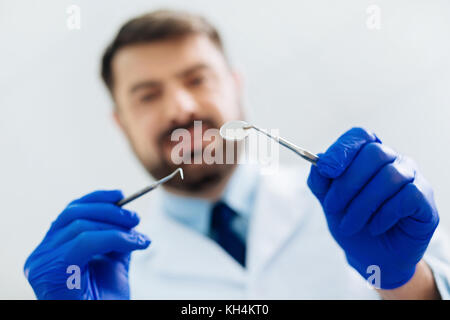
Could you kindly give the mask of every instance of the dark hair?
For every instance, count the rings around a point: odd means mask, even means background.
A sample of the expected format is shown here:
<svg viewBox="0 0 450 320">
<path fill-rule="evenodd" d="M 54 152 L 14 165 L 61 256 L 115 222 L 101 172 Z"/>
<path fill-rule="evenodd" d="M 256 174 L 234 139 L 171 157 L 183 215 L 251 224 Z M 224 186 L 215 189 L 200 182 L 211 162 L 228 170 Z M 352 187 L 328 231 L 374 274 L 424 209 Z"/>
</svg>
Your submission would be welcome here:
<svg viewBox="0 0 450 320">
<path fill-rule="evenodd" d="M 183 11 L 169 10 L 157 10 L 132 19 L 125 23 L 121 28 L 112 42 L 106 49 L 103 56 L 101 64 L 101 75 L 105 84 L 112 93 L 113 85 L 113 77 L 111 63 L 116 53 L 122 48 L 130 45 L 158 41 L 185 36 L 193 34 L 204 34 L 224 53 L 223 45 L 219 34 L 215 27 L 208 22 L 204 17 Z"/>
</svg>

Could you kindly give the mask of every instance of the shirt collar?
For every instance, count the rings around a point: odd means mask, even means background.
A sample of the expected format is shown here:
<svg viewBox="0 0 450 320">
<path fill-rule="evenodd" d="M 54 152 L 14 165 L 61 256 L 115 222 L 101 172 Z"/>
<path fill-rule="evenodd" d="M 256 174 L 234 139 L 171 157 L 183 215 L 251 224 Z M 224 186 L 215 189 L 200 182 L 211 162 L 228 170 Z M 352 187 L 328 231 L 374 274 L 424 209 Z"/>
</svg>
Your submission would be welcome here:
<svg viewBox="0 0 450 320">
<path fill-rule="evenodd" d="M 162 194 L 162 210 L 171 217 L 183 224 L 203 234 L 207 234 L 209 230 L 210 220 L 210 215 L 213 204 L 209 201 L 203 199 L 181 196 L 172 194 L 164 190 Z M 239 215 L 249 220 L 252 211 L 259 178 L 257 166 L 252 165 L 238 165 L 238 166 L 229 181 L 221 199 Z"/>
</svg>

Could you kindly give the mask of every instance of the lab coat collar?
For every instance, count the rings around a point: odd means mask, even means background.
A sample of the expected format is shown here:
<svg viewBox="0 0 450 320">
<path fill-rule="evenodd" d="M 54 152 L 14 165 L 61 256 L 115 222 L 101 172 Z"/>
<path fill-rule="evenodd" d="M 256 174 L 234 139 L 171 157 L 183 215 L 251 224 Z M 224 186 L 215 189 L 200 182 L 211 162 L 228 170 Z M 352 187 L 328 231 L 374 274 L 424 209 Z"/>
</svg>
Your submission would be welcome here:
<svg viewBox="0 0 450 320">
<path fill-rule="evenodd" d="M 242 164 L 237 167 L 228 184 L 222 197 L 222 201 L 226 203 L 230 207 L 238 214 L 249 220 L 254 207 L 255 198 L 260 181 L 259 168 L 255 165 L 246 165 Z"/>
<path fill-rule="evenodd" d="M 277 173 L 263 176 L 262 177 L 259 190 L 256 198 L 254 211 L 255 215 L 250 225 L 248 246 L 250 254 L 248 261 L 248 267 L 256 274 L 264 268 L 282 249 L 287 243 L 294 233 L 306 223 L 307 219 L 312 217 L 308 214 L 313 211 L 310 205 L 310 193 L 306 185 L 306 173 L 304 167 L 296 167 L 295 169 L 289 168 L 280 168 Z M 292 199 L 297 199 L 301 198 L 297 203 L 303 203 L 304 205 L 293 210 L 292 207 Z"/>
</svg>

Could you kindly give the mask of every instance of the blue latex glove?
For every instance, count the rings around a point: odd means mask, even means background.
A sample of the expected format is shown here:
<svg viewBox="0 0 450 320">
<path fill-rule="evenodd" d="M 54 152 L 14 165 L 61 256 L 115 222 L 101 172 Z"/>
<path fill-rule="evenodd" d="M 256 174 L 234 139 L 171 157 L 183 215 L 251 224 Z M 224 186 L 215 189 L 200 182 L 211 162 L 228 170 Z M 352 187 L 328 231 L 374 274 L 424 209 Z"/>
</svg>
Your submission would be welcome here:
<svg viewBox="0 0 450 320">
<path fill-rule="evenodd" d="M 383 145 L 375 135 L 360 128 L 353 128 L 340 137 L 324 154 L 320 154 L 317 166 L 312 166 L 308 181 L 308 185 L 322 205 L 331 234 L 344 251 L 349 264 L 354 268 L 366 279 L 372 274 L 367 268 L 372 265 L 380 266 L 380 288 L 385 289 L 392 289 L 407 283 L 414 274 L 416 265 L 420 261 L 439 222 L 439 218 L 433 197 L 433 191 L 418 171 L 414 162 Z"/>
<path fill-rule="evenodd" d="M 119 190 L 113 191 L 96 191 L 70 203 L 52 224 L 45 237 L 38 247 L 34 250 L 25 263 L 24 272 L 38 299 L 129 299 L 128 271 L 131 251 L 149 247 L 150 240 L 133 229 L 139 222 L 139 218 L 136 213 L 121 208 L 113 204 L 124 197 Z M 78 266 L 80 271 L 80 289 L 74 288 L 70 289 L 66 282 L 74 273 L 74 269 L 67 269 L 72 265 Z"/>
</svg>

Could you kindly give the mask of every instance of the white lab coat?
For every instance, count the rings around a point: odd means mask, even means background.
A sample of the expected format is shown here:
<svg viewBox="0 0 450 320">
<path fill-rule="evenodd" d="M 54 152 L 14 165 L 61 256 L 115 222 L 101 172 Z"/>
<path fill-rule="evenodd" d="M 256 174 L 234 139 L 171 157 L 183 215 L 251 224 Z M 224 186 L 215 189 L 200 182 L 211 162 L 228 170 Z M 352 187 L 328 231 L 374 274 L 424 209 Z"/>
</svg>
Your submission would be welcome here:
<svg viewBox="0 0 450 320">
<path fill-rule="evenodd" d="M 306 186 L 307 170 L 298 168 L 286 170 L 281 168 L 277 174 L 263 176 L 257 191 L 254 210 L 250 220 L 247 247 L 247 269 L 243 268 L 216 243 L 207 237 L 185 226 L 161 211 L 156 194 L 152 195 L 152 207 L 146 216 L 140 229 L 152 239 L 152 244 L 147 250 L 133 253 L 130 268 L 130 286 L 132 299 L 379 299 L 376 291 L 370 288 L 362 277 L 347 264 L 343 251 L 334 240 L 328 230 L 325 218 L 320 205 Z M 434 237 L 426 255 L 426 261 L 431 265 L 440 291 L 444 298 L 449 298 L 450 280 L 450 264 L 448 244 L 441 239 Z"/>
</svg>

